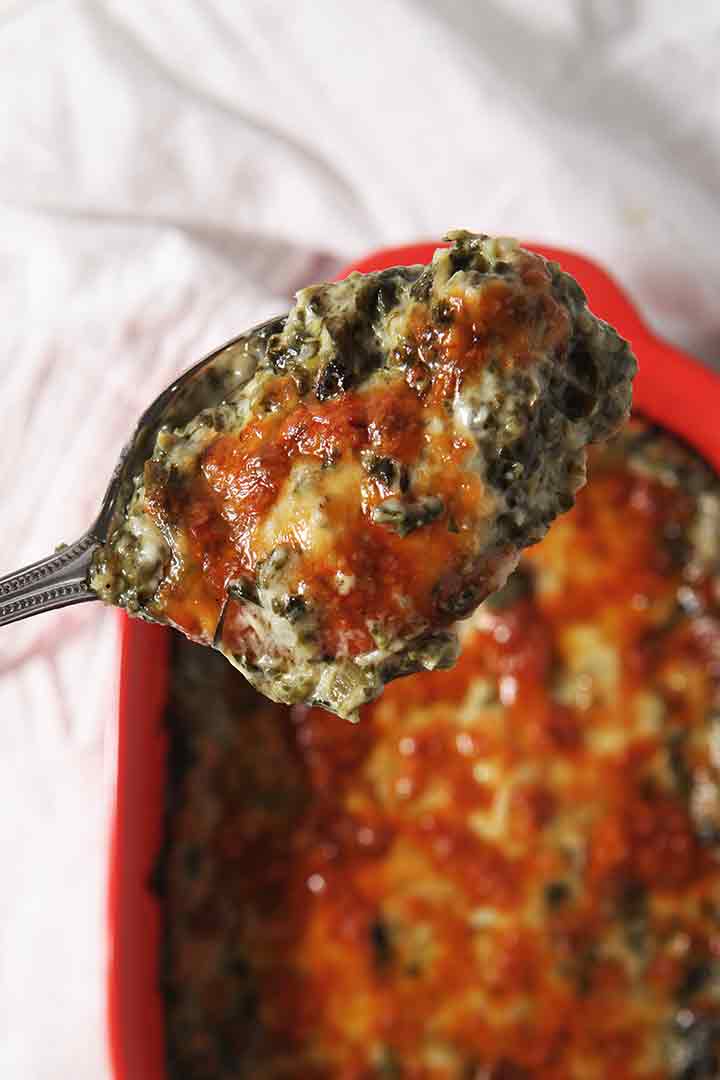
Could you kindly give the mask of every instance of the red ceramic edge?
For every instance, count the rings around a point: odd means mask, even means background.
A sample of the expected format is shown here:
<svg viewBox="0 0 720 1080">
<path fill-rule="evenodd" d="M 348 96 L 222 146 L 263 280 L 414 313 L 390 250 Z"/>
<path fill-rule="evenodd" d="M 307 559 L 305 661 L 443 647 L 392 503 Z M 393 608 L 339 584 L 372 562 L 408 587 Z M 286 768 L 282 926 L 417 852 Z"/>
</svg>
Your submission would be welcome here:
<svg viewBox="0 0 720 1080">
<path fill-rule="evenodd" d="M 166 742 L 162 719 L 167 687 L 168 631 L 122 615 L 122 635 L 117 726 L 117 770 L 111 779 L 113 799 L 108 900 L 109 963 L 107 1020 L 111 1063 L 114 1080 L 165 1080 L 163 1009 L 158 987 L 160 930 L 160 907 L 147 885 L 162 840 Z M 682 351 L 662 341 L 649 330 L 623 291 L 607 272 L 585 256 L 532 243 L 530 247 L 572 273 L 587 292 L 592 309 L 613 324 L 632 344 L 641 364 L 634 391 L 634 408 L 686 440 L 720 471 L 720 377 Z M 352 263 L 341 275 L 429 261 L 436 244 L 426 243 L 385 249 Z"/>
<path fill-rule="evenodd" d="M 160 932 L 160 908 L 149 884 L 162 839 L 166 740 L 163 719 L 167 693 L 169 634 L 164 628 L 129 618 L 122 612 L 118 711 L 115 738 L 116 771 L 111 809 L 110 858 L 108 890 L 108 913 L 109 935 L 107 1022 L 112 1076 L 119 1080 L 161 1080 L 165 1076 L 163 1009 L 158 987 Z"/>
</svg>

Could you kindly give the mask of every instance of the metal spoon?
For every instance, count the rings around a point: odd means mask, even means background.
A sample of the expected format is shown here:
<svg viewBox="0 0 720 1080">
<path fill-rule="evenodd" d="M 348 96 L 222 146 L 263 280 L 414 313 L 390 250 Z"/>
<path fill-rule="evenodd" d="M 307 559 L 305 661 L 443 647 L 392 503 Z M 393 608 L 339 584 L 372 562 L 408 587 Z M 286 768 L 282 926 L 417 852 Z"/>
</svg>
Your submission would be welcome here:
<svg viewBox="0 0 720 1080">
<path fill-rule="evenodd" d="M 129 442 L 125 446 L 112 475 L 96 520 L 76 542 L 63 547 L 52 554 L 0 579 L 0 625 L 12 623 L 36 614 L 77 603 L 99 599 L 89 585 L 89 575 L 96 550 L 108 539 L 124 512 L 134 479 L 151 453 L 159 429 L 164 425 L 179 426 L 187 422 L 203 407 L 221 402 L 227 395 L 251 377 L 267 338 L 281 330 L 285 319 L 285 315 L 274 317 L 237 336 L 196 363 L 161 393 L 142 415 Z"/>
</svg>

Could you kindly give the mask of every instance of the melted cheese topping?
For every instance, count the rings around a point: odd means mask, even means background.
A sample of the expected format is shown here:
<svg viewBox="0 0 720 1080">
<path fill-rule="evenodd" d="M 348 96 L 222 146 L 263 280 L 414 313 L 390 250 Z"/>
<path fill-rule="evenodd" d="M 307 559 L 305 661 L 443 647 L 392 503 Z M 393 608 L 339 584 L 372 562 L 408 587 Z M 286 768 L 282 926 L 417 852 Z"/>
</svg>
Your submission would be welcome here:
<svg viewBox="0 0 720 1080">
<path fill-rule="evenodd" d="M 183 428 L 162 431 L 122 524 L 97 562 L 94 585 L 102 595 L 177 627 L 196 640 L 215 645 L 259 688 L 278 701 L 315 703 L 350 717 L 391 678 L 421 668 L 447 667 L 458 651 L 453 625 L 506 579 L 523 547 L 541 538 L 556 515 L 569 507 L 584 478 L 584 446 L 613 432 L 628 411 L 634 361 L 624 341 L 588 312 L 580 288 L 557 268 L 509 243 L 462 233 L 450 249 L 437 252 L 430 267 L 403 268 L 303 290 L 280 333 L 270 340 L 255 375 L 217 409 L 205 410 Z"/>
<path fill-rule="evenodd" d="M 391 687 L 354 728 L 319 710 L 274 710 L 217 667 L 211 654 L 188 647 L 173 675 L 173 731 L 194 762 L 174 775 L 166 881 L 166 972 L 171 1075 L 317 1080 L 521 1080 L 688 1080 L 720 1074 L 720 717 L 720 533 L 708 529 L 720 506 L 720 484 L 695 457 L 643 424 L 634 423 L 617 443 L 590 458 L 591 483 L 544 543 L 532 550 L 504 589 L 465 626 L 464 652 L 453 671 L 416 675 Z"/>
</svg>

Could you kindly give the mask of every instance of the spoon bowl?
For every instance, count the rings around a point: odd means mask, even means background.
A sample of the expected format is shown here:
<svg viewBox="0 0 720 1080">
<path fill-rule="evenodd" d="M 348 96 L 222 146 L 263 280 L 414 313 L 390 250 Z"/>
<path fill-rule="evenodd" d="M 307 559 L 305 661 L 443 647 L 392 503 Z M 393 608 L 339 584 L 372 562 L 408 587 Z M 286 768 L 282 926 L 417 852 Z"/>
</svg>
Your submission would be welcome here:
<svg viewBox="0 0 720 1080">
<path fill-rule="evenodd" d="M 162 391 L 141 416 L 130 439 L 123 449 L 111 477 L 98 516 L 88 530 L 74 543 L 62 546 L 50 555 L 0 578 L 0 626 L 12 623 L 36 614 L 99 598 L 89 584 L 89 576 L 96 551 L 109 537 L 123 514 L 136 477 L 144 462 L 150 455 L 159 429 L 164 426 L 179 426 L 186 422 L 201 408 L 218 403 L 252 376 L 263 345 L 271 335 L 282 330 L 285 315 L 273 317 L 228 341 L 193 365 Z"/>
</svg>

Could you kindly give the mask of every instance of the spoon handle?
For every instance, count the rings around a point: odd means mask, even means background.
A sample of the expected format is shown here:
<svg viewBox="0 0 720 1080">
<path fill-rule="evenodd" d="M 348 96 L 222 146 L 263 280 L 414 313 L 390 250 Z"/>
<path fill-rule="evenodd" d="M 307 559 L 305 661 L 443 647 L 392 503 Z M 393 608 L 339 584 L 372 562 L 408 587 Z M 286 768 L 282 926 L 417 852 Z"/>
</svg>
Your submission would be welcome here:
<svg viewBox="0 0 720 1080">
<path fill-rule="evenodd" d="M 99 541 L 89 531 L 76 542 L 61 549 L 52 554 L 0 579 L 0 626 L 15 622 L 30 616 L 72 604 L 97 599 L 96 594 L 89 588 L 88 579 L 93 555 Z"/>
</svg>

